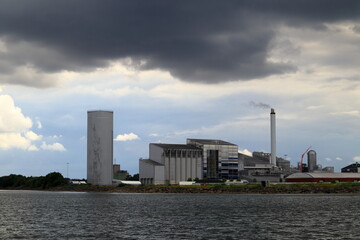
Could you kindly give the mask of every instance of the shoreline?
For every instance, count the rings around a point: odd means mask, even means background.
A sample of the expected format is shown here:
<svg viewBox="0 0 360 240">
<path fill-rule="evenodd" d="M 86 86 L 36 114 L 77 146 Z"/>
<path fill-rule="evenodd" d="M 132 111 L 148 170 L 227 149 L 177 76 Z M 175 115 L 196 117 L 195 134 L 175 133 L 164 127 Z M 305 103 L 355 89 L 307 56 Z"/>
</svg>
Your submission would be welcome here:
<svg viewBox="0 0 360 240">
<path fill-rule="evenodd" d="M 110 193 L 184 193 L 195 194 L 199 193 L 226 194 L 360 194 L 360 183 L 317 183 L 315 184 L 281 184 L 271 185 L 264 187 L 258 184 L 236 185 L 229 186 L 217 184 L 218 185 L 194 186 L 164 185 L 136 186 L 125 185 L 123 186 L 110 186 L 88 185 L 68 185 L 44 189 L 34 188 L 5 188 L 0 190 L 34 190 L 60 192 L 87 192 Z"/>
</svg>

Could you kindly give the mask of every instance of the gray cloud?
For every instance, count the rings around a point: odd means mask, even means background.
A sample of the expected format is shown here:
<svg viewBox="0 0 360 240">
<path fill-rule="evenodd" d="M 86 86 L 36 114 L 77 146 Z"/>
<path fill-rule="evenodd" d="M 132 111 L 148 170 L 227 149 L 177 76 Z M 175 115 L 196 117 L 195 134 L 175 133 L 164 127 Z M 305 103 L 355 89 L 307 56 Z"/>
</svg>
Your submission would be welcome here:
<svg viewBox="0 0 360 240">
<path fill-rule="evenodd" d="M 131 0 L 125 1 L 67 0 L 57 1 L 35 0 L 30 1 L 2 0 L 0 4 L 0 36 L 9 50 L 5 53 L 0 51 L 0 69 L 5 68 L 8 73 L 12 71 L 11 67 L 31 66 L 39 71 L 50 73 L 64 70 L 79 71 L 89 71 L 94 68 L 107 66 L 111 61 L 130 58 L 135 67 L 142 69 L 160 69 L 169 71 L 172 75 L 186 81 L 198 81 L 212 83 L 236 80 L 245 80 L 296 71 L 296 67 L 286 62 L 269 62 L 267 58 L 271 48 L 271 41 L 276 34 L 276 28 L 282 24 L 297 27 L 308 27 L 326 30 L 324 23 L 359 18 L 359 1 L 331 1 L 327 0 L 311 1 L 306 0 L 302 1 L 221 1 L 143 1 Z M 13 83 L 22 84 L 14 80 Z"/>
<path fill-rule="evenodd" d="M 353 27 L 353 31 L 357 33 L 360 33 L 360 24 L 358 24 Z"/>
</svg>

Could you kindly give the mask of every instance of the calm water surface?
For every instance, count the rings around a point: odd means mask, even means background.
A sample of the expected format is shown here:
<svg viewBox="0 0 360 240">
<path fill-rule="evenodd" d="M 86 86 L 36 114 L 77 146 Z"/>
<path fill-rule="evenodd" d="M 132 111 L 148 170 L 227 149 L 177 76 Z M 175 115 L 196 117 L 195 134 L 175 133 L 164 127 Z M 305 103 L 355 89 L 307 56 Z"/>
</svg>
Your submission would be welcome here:
<svg viewBox="0 0 360 240">
<path fill-rule="evenodd" d="M 360 195 L 254 195 L 232 194 L 132 194 L 49 192 L 27 191 L 0 191 L 0 239 L 360 239 Z"/>
</svg>

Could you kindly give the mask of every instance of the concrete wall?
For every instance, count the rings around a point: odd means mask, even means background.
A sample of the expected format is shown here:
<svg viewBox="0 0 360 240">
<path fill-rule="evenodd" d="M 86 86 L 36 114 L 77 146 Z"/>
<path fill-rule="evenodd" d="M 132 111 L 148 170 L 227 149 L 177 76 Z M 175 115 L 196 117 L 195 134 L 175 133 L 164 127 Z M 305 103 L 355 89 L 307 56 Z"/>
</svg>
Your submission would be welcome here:
<svg viewBox="0 0 360 240">
<path fill-rule="evenodd" d="M 88 183 L 99 185 L 111 185 L 113 176 L 113 112 L 109 111 L 89 111 L 88 114 L 87 142 L 87 179 Z"/>
<path fill-rule="evenodd" d="M 140 159 L 139 162 L 139 177 L 142 178 L 154 178 L 155 172 L 154 165 L 145 161 L 145 160 Z"/>
<path fill-rule="evenodd" d="M 154 161 L 158 162 L 162 164 L 164 164 L 164 161 L 162 157 L 163 151 L 164 150 L 160 147 L 150 143 L 149 146 L 149 159 L 150 159 Z"/>
<path fill-rule="evenodd" d="M 164 166 L 157 163 L 157 162 L 146 159 L 147 160 L 140 159 L 139 162 L 139 174 L 140 180 L 142 184 L 166 184 L 165 179 L 165 175 Z"/>
<path fill-rule="evenodd" d="M 154 180 L 153 184 L 157 185 L 159 184 L 163 185 L 161 184 L 166 184 L 165 177 L 165 175 L 164 166 L 155 166 L 154 169 Z"/>
</svg>

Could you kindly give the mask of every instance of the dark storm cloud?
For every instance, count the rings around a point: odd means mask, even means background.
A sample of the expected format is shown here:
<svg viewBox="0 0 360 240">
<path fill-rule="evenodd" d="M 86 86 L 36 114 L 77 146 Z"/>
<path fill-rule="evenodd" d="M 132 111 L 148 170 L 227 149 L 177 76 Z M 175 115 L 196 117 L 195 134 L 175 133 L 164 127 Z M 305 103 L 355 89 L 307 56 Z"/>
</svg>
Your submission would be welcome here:
<svg viewBox="0 0 360 240">
<path fill-rule="evenodd" d="M 271 41 L 275 35 L 277 27 L 282 24 L 298 27 L 307 27 L 325 29 L 323 23 L 359 18 L 359 1 L 284 1 L 254 1 L 141 1 L 131 0 L 127 1 L 109 0 L 104 1 L 84 0 L 70 1 L 66 0 L 58 1 L 37 0 L 27 1 L 8 0 L 0 2 L 0 36 L 8 48 L 7 52 L 0 52 L 0 58 L 14 65 L 30 65 L 43 72 L 57 72 L 62 70 L 87 71 L 93 68 L 106 66 L 111 60 L 131 59 L 132 64 L 141 69 L 160 69 L 169 71 L 172 75 L 186 81 L 217 82 L 235 80 L 244 80 L 295 71 L 297 67 L 287 63 L 275 63 L 267 61 Z"/>
</svg>

